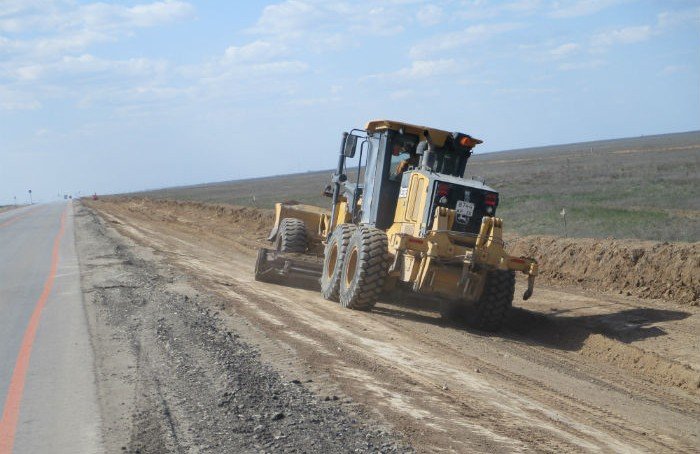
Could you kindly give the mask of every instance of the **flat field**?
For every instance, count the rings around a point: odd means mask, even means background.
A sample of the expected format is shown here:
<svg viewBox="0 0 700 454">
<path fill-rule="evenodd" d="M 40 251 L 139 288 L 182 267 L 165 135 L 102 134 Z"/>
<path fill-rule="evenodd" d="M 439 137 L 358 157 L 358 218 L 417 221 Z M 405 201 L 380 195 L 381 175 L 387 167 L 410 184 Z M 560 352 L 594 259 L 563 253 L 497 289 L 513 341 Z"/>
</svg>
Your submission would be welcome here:
<svg viewBox="0 0 700 454">
<path fill-rule="evenodd" d="M 662 241 L 694 242 L 700 240 L 700 131 L 552 146 L 473 155 L 468 167 L 468 173 L 485 181 L 501 193 L 499 215 L 505 219 L 507 231 L 523 235 L 542 234 L 577 237 L 608 238 L 635 238 Z M 297 174 L 161 189 L 133 194 L 158 199 L 184 200 L 271 208 L 280 198 L 324 206 L 329 206 L 329 200 L 321 195 L 322 188 L 329 183 L 331 169 Z M 566 210 L 566 233 L 562 210 Z"/>
</svg>

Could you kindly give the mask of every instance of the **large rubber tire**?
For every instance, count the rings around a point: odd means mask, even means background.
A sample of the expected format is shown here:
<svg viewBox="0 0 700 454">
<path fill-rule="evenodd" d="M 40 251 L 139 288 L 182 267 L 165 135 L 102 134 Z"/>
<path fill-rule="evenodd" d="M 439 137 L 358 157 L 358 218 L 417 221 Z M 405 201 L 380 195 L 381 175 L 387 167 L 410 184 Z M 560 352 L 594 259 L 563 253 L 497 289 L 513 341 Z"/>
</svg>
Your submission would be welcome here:
<svg viewBox="0 0 700 454">
<path fill-rule="evenodd" d="M 339 288 L 343 264 L 349 242 L 352 235 L 356 229 L 356 226 L 352 224 L 340 224 L 335 229 L 331 235 L 326 245 L 324 252 L 324 262 L 322 275 L 320 279 L 321 289 L 322 294 L 325 299 L 338 302 L 339 298 Z"/>
<path fill-rule="evenodd" d="M 307 250 L 308 242 L 306 228 L 304 223 L 302 220 L 294 218 L 284 218 L 280 223 L 276 244 L 277 250 L 281 252 L 291 252 L 302 253 Z"/>
<path fill-rule="evenodd" d="M 469 324 L 481 330 L 492 332 L 498 331 L 501 327 L 511 307 L 514 298 L 515 284 L 515 271 L 496 270 L 488 272 L 486 279 L 483 293 L 480 299 L 475 302 L 469 313 L 468 320 Z"/>
<path fill-rule="evenodd" d="M 356 229 L 351 236 L 342 267 L 339 289 L 339 296 L 340 304 L 344 307 L 357 310 L 371 310 L 382 291 L 390 262 L 388 250 L 388 242 L 386 234 L 382 231 L 373 227 L 363 226 Z"/>
</svg>

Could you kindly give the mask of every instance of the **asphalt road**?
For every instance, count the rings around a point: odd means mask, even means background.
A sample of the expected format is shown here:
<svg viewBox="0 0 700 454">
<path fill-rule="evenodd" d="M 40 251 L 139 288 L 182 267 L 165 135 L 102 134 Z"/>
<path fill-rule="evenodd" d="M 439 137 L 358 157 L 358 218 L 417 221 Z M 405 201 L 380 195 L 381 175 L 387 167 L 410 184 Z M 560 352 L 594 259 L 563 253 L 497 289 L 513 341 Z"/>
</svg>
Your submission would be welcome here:
<svg viewBox="0 0 700 454">
<path fill-rule="evenodd" d="M 45 452 L 60 453 L 90 453 L 103 451 L 100 428 L 100 415 L 95 382 L 94 361 L 83 303 L 73 229 L 73 211 L 71 203 L 55 203 L 22 208 L 0 214 L 0 408 L 2 415 L 0 422 L 0 454 Z"/>
</svg>

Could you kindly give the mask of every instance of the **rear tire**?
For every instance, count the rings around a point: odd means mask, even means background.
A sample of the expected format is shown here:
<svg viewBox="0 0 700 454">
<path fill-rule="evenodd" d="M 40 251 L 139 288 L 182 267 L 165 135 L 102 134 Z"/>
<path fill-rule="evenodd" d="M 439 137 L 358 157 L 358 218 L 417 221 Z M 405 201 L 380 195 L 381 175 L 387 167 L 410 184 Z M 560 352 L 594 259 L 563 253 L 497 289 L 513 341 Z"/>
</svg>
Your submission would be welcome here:
<svg viewBox="0 0 700 454">
<path fill-rule="evenodd" d="M 351 236 L 355 232 L 356 226 L 352 224 L 340 224 L 335 229 L 331 235 L 326 245 L 324 252 L 324 263 L 322 275 L 320 279 L 321 291 L 324 298 L 331 301 L 339 301 L 339 289 L 342 270 L 347 249 Z"/>
<path fill-rule="evenodd" d="M 368 311 L 374 306 L 383 288 L 389 265 L 388 241 L 385 232 L 373 227 L 363 226 L 354 231 L 349 241 L 342 267 L 339 289 L 339 299 L 342 306 L 351 309 Z"/>
<path fill-rule="evenodd" d="M 277 250 L 281 252 L 289 252 L 302 253 L 307 250 L 308 242 L 306 227 L 302 220 L 294 218 L 284 218 L 280 223 L 276 242 Z"/>
<path fill-rule="evenodd" d="M 497 270 L 488 272 L 486 279 L 483 293 L 480 299 L 475 302 L 468 318 L 469 324 L 481 330 L 492 332 L 498 331 L 501 327 L 511 307 L 514 298 L 515 284 L 515 272 L 506 270 Z"/>
</svg>

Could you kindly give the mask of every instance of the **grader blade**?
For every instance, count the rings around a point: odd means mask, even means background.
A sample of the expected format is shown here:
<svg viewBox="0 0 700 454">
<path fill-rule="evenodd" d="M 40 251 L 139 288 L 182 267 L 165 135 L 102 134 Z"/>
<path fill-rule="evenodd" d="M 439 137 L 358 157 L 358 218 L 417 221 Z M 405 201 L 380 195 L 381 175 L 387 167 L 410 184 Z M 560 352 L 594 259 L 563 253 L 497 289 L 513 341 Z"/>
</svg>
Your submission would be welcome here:
<svg viewBox="0 0 700 454">
<path fill-rule="evenodd" d="M 255 280 L 263 282 L 292 285 L 318 286 L 322 272 L 323 266 L 322 262 L 316 261 L 302 254 L 290 253 L 285 253 L 264 248 L 260 248 L 258 252 L 255 268 Z"/>
</svg>

